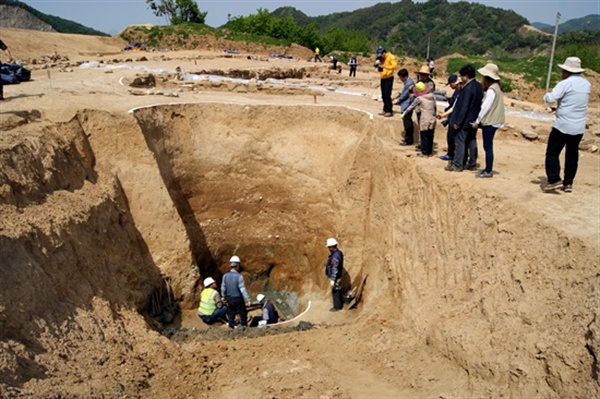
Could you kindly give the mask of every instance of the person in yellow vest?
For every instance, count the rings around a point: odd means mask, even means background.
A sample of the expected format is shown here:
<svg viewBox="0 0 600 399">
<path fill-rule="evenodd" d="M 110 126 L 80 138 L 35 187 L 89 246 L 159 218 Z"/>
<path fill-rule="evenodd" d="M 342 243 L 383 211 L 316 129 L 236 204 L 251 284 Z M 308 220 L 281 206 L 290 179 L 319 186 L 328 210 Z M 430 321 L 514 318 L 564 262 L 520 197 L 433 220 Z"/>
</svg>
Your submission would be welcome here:
<svg viewBox="0 0 600 399">
<path fill-rule="evenodd" d="M 204 285 L 205 289 L 201 292 L 201 297 L 198 309 L 198 316 L 207 324 L 212 324 L 218 321 L 227 322 L 225 315 L 227 311 L 227 307 L 223 302 L 219 293 L 216 289 L 217 285 L 215 280 L 211 277 L 209 277 L 204 280 Z"/>
<path fill-rule="evenodd" d="M 383 103 L 383 110 L 379 115 L 386 117 L 393 117 L 393 107 L 392 98 L 393 84 L 395 71 L 397 68 L 397 62 L 396 57 L 381 46 L 379 46 L 377 50 L 377 57 L 375 65 L 380 74 L 380 81 L 381 95 Z"/>
</svg>

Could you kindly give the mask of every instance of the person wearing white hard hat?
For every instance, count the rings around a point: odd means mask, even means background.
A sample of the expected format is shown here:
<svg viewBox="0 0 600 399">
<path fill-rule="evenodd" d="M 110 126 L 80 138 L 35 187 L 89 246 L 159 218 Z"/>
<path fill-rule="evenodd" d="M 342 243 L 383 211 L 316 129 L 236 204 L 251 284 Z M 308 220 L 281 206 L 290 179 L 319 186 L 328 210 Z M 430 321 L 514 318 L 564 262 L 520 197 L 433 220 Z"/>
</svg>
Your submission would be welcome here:
<svg viewBox="0 0 600 399">
<path fill-rule="evenodd" d="M 207 277 L 203 283 L 205 288 L 202 292 L 198 309 L 198 316 L 207 324 L 212 324 L 218 321 L 227 322 L 225 315 L 227 311 L 227 307 L 223 302 L 221 297 L 216 289 L 217 285 L 215 280 L 211 277 Z"/>
<path fill-rule="evenodd" d="M 551 92 L 544 95 L 544 101 L 548 103 L 557 102 L 556 117 L 548 139 L 545 157 L 545 169 L 548 183 L 541 187 L 544 192 L 552 192 L 561 188 L 565 192 L 572 192 L 574 179 L 578 168 L 578 152 L 579 144 L 583 137 L 586 125 L 586 118 L 591 88 L 591 83 L 580 74 L 586 70 L 581 67 L 581 60 L 577 57 L 568 57 L 564 63 L 558 65 L 562 70 L 562 79 Z M 561 181 L 560 153 L 566 146 L 565 157 L 564 176 Z"/>
<path fill-rule="evenodd" d="M 239 268 L 241 262 L 239 256 L 232 256 L 230 259 L 230 271 L 223 276 L 221 287 L 221 295 L 226 298 L 228 306 L 228 325 L 230 328 L 234 328 L 235 315 L 240 314 L 240 325 L 243 327 L 247 327 L 247 314 L 246 303 L 250 304 L 251 300 L 249 295 L 246 289 L 243 276 L 239 272 Z"/>
<path fill-rule="evenodd" d="M 343 253 L 338 248 L 338 241 L 334 238 L 327 238 L 326 245 L 330 253 L 326 264 L 325 273 L 329 280 L 329 284 L 331 288 L 333 300 L 333 306 L 330 310 L 331 312 L 335 312 L 343 308 L 343 300 L 341 284 L 341 280 L 343 272 Z"/>
<path fill-rule="evenodd" d="M 276 324 L 279 320 L 279 315 L 274 305 L 270 300 L 266 299 L 265 294 L 258 294 L 256 299 L 262 306 L 262 312 L 261 316 L 255 316 L 250 323 L 250 327 L 254 327 L 262 325 L 271 324 Z"/>
</svg>

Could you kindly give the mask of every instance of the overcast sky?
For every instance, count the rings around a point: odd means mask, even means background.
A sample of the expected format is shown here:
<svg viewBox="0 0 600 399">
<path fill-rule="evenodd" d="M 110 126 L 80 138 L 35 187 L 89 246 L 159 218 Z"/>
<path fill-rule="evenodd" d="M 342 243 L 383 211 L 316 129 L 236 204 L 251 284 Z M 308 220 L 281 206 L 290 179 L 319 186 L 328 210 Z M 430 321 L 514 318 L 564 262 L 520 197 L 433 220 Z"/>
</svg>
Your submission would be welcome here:
<svg viewBox="0 0 600 399">
<path fill-rule="evenodd" d="M 23 2 L 44 13 L 64 18 L 112 35 L 117 34 L 129 25 L 149 23 L 159 25 L 166 24 L 164 17 L 157 17 L 149 10 L 145 0 L 20 0 Z M 336 12 L 350 11 L 371 6 L 386 1 L 330 0 L 305 0 L 289 1 L 267 0 L 248 1 L 240 0 L 202 0 L 197 2 L 201 11 L 208 12 L 206 22 L 210 26 L 217 27 L 226 23 L 228 17 L 243 16 L 256 13 L 257 8 L 263 8 L 272 11 L 283 6 L 292 6 L 310 16 L 326 15 Z M 600 14 L 600 0 L 479 0 L 474 2 L 498 8 L 511 9 L 526 18 L 531 22 L 541 22 L 554 25 L 557 11 L 561 13 L 561 22 L 594 14 Z M 417 3 L 423 0 L 412 0 Z"/>
</svg>

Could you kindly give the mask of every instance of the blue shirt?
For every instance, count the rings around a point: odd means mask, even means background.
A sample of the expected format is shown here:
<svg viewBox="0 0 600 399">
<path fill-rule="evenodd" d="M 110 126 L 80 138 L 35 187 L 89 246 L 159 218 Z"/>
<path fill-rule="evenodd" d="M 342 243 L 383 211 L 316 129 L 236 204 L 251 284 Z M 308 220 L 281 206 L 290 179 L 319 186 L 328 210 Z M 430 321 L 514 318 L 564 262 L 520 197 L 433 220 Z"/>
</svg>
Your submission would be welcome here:
<svg viewBox="0 0 600 399">
<path fill-rule="evenodd" d="M 243 297 L 246 302 L 250 302 L 251 299 L 245 287 L 244 280 L 243 276 L 235 270 L 232 270 L 223 276 L 221 287 L 221 295 L 224 297 L 239 297 Z"/>
<path fill-rule="evenodd" d="M 409 105 L 413 102 L 413 98 L 410 97 L 411 91 L 410 93 L 410 88 L 415 85 L 413 81 L 409 76 L 406 81 L 404 83 L 403 89 L 397 101 L 400 105 L 401 109 L 401 112 L 405 112 Z"/>
<path fill-rule="evenodd" d="M 586 122 L 586 116 L 591 88 L 591 84 L 579 74 L 573 74 L 558 83 L 551 92 L 544 95 L 544 102 L 551 103 L 557 102 L 556 118 L 553 126 L 562 133 L 572 135 L 579 135 L 584 133 Z"/>
</svg>

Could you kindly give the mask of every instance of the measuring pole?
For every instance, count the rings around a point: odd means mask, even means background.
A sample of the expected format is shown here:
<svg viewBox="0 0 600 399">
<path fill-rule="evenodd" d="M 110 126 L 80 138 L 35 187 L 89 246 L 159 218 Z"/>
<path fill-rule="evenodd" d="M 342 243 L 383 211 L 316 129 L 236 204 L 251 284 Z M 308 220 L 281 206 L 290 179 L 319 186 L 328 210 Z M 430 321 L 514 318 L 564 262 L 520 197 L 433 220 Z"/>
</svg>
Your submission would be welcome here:
<svg viewBox="0 0 600 399">
<path fill-rule="evenodd" d="M 556 43 L 558 31 L 559 20 L 561 16 L 560 12 L 557 12 L 556 18 L 554 35 L 553 40 L 550 57 L 548 73 L 546 85 L 546 93 L 549 91 L 550 83 L 552 68 L 554 54 Z"/>
</svg>

